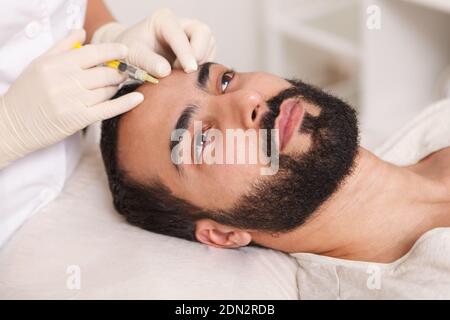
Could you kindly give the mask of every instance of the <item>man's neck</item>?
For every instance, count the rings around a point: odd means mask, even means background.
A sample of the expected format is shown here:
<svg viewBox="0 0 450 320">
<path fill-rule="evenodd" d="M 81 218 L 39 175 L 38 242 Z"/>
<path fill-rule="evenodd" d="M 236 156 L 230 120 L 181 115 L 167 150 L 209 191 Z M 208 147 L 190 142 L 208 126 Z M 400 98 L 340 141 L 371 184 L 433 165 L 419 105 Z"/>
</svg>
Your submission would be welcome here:
<svg viewBox="0 0 450 320">
<path fill-rule="evenodd" d="M 399 167 L 383 161 L 361 147 L 352 173 L 340 188 L 310 219 L 306 224 L 293 231 L 276 235 L 256 234 L 254 240 L 262 245 L 290 253 L 304 252 L 313 253 L 346 259 L 379 262 L 391 262 L 406 254 L 419 237 L 427 231 L 440 226 L 450 226 L 450 205 L 448 189 L 439 181 L 417 173 L 413 168 Z"/>
</svg>

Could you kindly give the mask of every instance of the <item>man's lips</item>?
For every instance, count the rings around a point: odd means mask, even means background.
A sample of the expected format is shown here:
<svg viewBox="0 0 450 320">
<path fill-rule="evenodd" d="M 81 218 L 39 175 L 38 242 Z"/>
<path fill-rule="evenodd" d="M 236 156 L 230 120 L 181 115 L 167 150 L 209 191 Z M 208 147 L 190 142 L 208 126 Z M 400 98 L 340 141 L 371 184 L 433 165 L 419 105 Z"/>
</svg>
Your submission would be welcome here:
<svg viewBox="0 0 450 320">
<path fill-rule="evenodd" d="M 280 152 L 284 149 L 292 137 L 295 131 L 297 131 L 302 122 L 304 117 L 305 111 L 300 99 L 298 97 L 296 98 L 289 99 L 283 102 L 280 108 L 280 113 L 276 120 L 275 128 L 279 130 Z"/>
</svg>

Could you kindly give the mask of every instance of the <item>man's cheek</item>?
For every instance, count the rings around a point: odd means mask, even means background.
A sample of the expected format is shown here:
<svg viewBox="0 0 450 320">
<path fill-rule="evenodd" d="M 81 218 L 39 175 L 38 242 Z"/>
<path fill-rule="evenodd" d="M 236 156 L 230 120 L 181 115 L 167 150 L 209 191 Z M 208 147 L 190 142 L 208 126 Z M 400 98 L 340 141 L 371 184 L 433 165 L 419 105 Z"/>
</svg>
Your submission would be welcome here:
<svg viewBox="0 0 450 320">
<path fill-rule="evenodd" d="M 283 79 L 279 78 L 274 78 L 272 77 L 269 79 L 264 80 L 261 84 L 262 89 L 265 94 L 266 101 L 276 96 L 281 92 L 292 87 L 292 85 L 288 82 Z"/>
</svg>

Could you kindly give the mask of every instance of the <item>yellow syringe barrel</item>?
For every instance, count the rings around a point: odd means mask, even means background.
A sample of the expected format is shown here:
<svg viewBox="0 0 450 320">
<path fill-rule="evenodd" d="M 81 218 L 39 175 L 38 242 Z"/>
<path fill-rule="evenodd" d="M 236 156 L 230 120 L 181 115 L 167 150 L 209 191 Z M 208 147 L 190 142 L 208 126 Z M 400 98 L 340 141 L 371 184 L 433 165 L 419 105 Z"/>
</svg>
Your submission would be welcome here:
<svg viewBox="0 0 450 320">
<path fill-rule="evenodd" d="M 125 63 L 121 61 L 117 60 L 111 60 L 113 61 L 106 62 L 105 65 L 112 68 L 119 70 L 121 72 L 125 72 L 132 78 L 136 80 L 147 82 L 154 84 L 158 84 L 159 80 L 153 77 L 143 70 Z M 81 48 L 82 46 L 80 42 L 76 42 L 73 47 L 76 49 Z"/>
</svg>

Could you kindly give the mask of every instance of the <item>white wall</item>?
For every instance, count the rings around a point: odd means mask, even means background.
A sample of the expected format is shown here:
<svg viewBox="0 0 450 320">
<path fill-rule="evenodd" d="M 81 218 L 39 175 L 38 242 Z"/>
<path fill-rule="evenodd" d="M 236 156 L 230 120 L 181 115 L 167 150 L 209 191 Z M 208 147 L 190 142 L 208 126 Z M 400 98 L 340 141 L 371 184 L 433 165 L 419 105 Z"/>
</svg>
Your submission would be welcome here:
<svg viewBox="0 0 450 320">
<path fill-rule="evenodd" d="M 377 145 L 398 130 L 427 106 L 440 98 L 436 94 L 438 80 L 445 68 L 450 65 L 450 5 L 448 0 L 446 10 L 435 10 L 433 6 L 418 6 L 415 2 L 424 4 L 441 3 L 444 9 L 444 2 L 418 1 L 365 0 L 366 6 L 375 4 L 382 10 L 381 30 L 373 31 L 363 27 L 364 37 L 364 51 L 362 67 L 362 102 L 364 106 L 361 123 L 364 130 L 371 132 L 371 136 L 377 139 L 372 141 Z"/>
<path fill-rule="evenodd" d="M 235 0 L 222 1 L 192 0 L 126 0 L 105 0 L 115 17 L 120 21 L 128 25 L 131 25 L 148 16 L 158 8 L 163 7 L 167 7 L 173 10 L 180 16 L 194 18 L 198 19 L 208 24 L 214 32 L 218 45 L 218 56 L 217 61 L 235 69 L 239 71 L 250 71 L 261 70 L 262 58 L 260 54 L 260 3 L 263 1 L 253 0 L 247 0 L 243 1 Z"/>
</svg>

